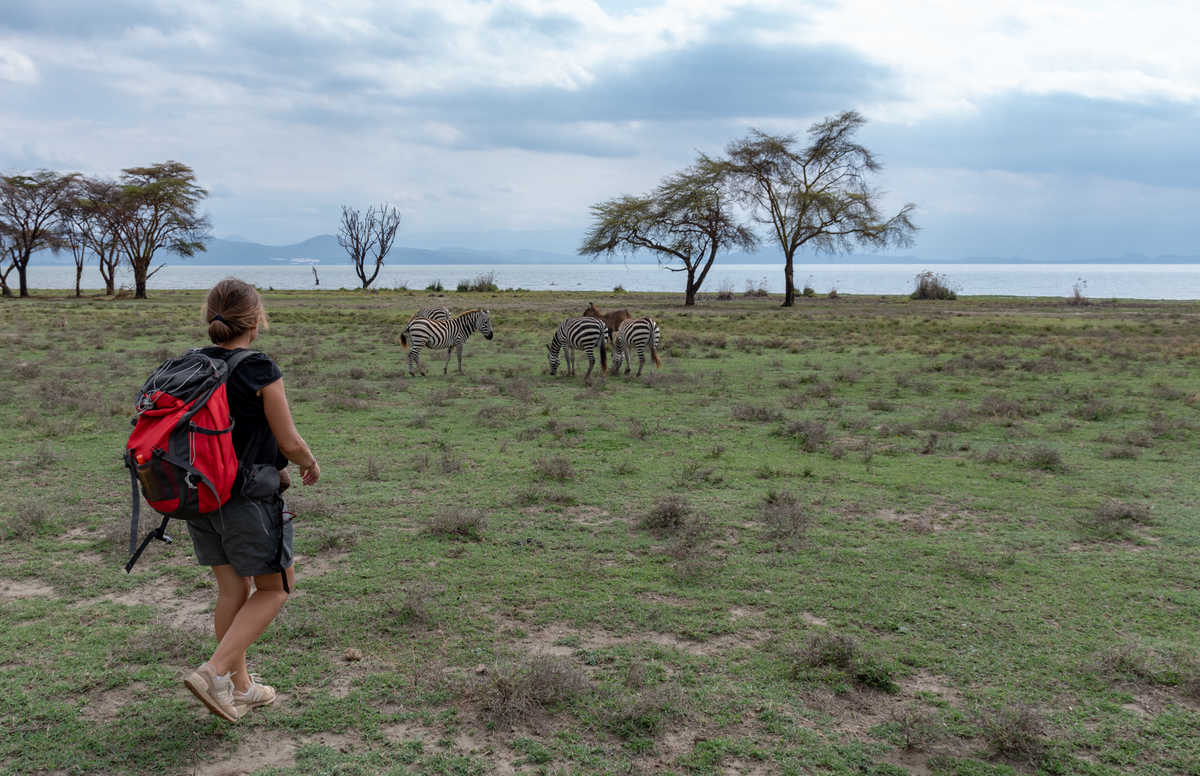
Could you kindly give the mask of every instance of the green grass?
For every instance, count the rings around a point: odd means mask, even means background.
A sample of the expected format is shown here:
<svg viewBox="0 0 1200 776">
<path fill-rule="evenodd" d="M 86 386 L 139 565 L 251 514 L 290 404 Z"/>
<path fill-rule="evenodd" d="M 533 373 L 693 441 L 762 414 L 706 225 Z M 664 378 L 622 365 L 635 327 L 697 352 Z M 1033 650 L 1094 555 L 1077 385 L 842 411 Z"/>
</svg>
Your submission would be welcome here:
<svg viewBox="0 0 1200 776">
<path fill-rule="evenodd" d="M 156 292 L 145 302 L 43 295 L 0 303 L 0 635 L 0 773 L 184 774 L 216 761 L 264 774 L 548 773 L 1194 774 L 1200 766 L 1200 525 L 1195 450 L 1200 439 L 1200 303 L 1122 301 L 1078 306 L 1051 299 L 973 298 L 934 302 L 895 297 L 803 298 L 790 310 L 771 298 L 743 297 L 680 308 L 678 295 L 508 292 L 266 292 L 272 328 L 257 344 L 281 364 L 297 424 L 322 463 L 323 481 L 288 493 L 296 520 L 297 592 L 251 653 L 251 667 L 282 693 L 279 703 L 229 727 L 201 710 L 178 680 L 213 648 L 206 621 L 216 590 L 177 523 L 175 545 L 152 545 L 131 576 L 121 569 L 128 543 L 128 479 L 119 462 L 135 389 L 159 361 L 201 341 L 199 292 Z M 550 378 L 544 347 L 558 322 L 594 302 L 653 316 L 663 329 L 663 368 L 636 378 Z M 466 343 L 463 375 L 440 375 L 438 354 L 424 354 L 431 375 L 410 379 L 397 335 L 414 310 L 434 302 L 491 309 L 495 338 Z"/>
</svg>

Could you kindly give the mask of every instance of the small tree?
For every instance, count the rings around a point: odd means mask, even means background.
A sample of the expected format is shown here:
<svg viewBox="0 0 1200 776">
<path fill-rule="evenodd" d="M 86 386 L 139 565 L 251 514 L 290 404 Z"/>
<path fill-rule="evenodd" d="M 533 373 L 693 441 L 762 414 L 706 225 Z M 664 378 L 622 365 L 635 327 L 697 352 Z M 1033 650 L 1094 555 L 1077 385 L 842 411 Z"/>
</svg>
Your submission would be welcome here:
<svg viewBox="0 0 1200 776">
<path fill-rule="evenodd" d="M 12 291 L 8 284 L 8 276 L 17 268 L 14 259 L 13 246 L 4 232 L 0 229 L 0 296 L 7 297 L 12 297 Z"/>
<path fill-rule="evenodd" d="M 129 262 L 134 272 L 135 298 L 146 298 L 146 282 L 161 266 L 150 272 L 150 266 L 156 253 L 163 249 L 188 258 L 205 249 L 204 241 L 209 237 L 210 220 L 196 211 L 208 191 L 197 185 L 192 168 L 179 162 L 168 161 L 145 167 L 128 168 L 122 171 L 117 219 L 117 243 L 120 251 Z"/>
<path fill-rule="evenodd" d="M 19 296 L 28 297 L 27 268 L 33 254 L 46 248 L 56 252 L 66 245 L 60 216 L 77 176 L 42 170 L 29 175 L 0 176 L 0 230 L 7 235 L 10 258 L 18 274 Z"/>
<path fill-rule="evenodd" d="M 809 129 L 809 145 L 800 149 L 794 136 L 772 136 L 757 130 L 727 146 L 727 165 L 740 199 L 749 206 L 758 221 L 769 226 L 785 257 L 785 294 L 783 306 L 793 306 L 795 295 L 793 273 L 795 253 L 805 244 L 824 252 L 840 252 L 857 244 L 877 247 L 910 245 L 916 228 L 909 218 L 916 205 L 906 204 L 892 217 L 884 219 L 879 212 L 881 193 L 869 187 L 868 176 L 881 168 L 868 149 L 854 141 L 854 135 L 866 121 L 857 111 L 847 111 L 816 123 Z"/>
<path fill-rule="evenodd" d="M 74 209 L 77 216 L 76 224 L 86 248 L 96 257 L 100 273 L 105 285 L 105 294 L 112 296 L 115 292 L 115 277 L 121 254 L 118 248 L 120 223 L 122 216 L 121 187 L 111 180 L 88 178 L 82 178 L 79 182 Z"/>
<path fill-rule="evenodd" d="M 633 253 L 644 249 L 655 252 L 660 264 L 669 270 L 686 273 L 685 306 L 693 306 L 699 291 L 720 250 L 731 248 L 749 249 L 757 242 L 752 232 L 735 219 L 727 192 L 723 167 L 703 159 L 683 171 L 669 176 L 649 195 L 642 197 L 627 195 L 600 203 L 591 207 L 595 221 L 579 250 L 580 255 L 611 254 L 619 251 Z"/>
<path fill-rule="evenodd" d="M 375 280 L 393 244 L 401 219 L 398 209 L 393 206 L 383 204 L 369 207 L 365 214 L 343 204 L 337 239 L 339 244 L 348 254 L 354 264 L 356 272 L 365 290 Z M 368 276 L 368 268 L 373 266 Z"/>
</svg>

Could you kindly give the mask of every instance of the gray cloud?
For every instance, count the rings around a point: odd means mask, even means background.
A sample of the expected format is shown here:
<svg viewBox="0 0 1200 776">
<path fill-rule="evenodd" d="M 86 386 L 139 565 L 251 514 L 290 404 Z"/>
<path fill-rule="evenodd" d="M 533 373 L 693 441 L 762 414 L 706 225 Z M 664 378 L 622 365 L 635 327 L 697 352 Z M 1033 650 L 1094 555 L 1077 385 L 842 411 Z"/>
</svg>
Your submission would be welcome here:
<svg viewBox="0 0 1200 776">
<path fill-rule="evenodd" d="M 1007 170 L 1012 172 L 1102 176 L 1157 185 L 1193 187 L 1200 185 L 1194 170 L 1200 169 L 1200 106 L 1171 102 L 1137 103 L 1064 94 L 1009 94 L 981 101 L 974 116 L 927 120 L 911 128 L 881 125 L 870 127 L 866 136 L 877 139 L 880 150 L 893 162 L 914 166 Z"/>
</svg>

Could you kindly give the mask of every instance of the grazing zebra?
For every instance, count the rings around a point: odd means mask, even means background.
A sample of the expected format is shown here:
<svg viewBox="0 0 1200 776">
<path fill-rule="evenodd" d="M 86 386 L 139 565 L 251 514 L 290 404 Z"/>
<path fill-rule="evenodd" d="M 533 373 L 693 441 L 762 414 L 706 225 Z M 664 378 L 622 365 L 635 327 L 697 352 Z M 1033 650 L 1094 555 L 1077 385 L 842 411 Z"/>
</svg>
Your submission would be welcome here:
<svg viewBox="0 0 1200 776">
<path fill-rule="evenodd" d="M 619 373 L 622 361 L 625 360 L 625 374 L 629 374 L 632 360 L 632 349 L 636 349 L 639 360 L 639 366 L 636 376 L 640 376 L 645 362 L 645 352 L 647 348 L 655 365 L 661 368 L 661 361 L 656 350 L 661 343 L 661 332 L 657 323 L 649 317 L 625 320 L 619 326 L 614 338 L 613 355 L 613 374 Z"/>
<path fill-rule="evenodd" d="M 451 318 L 448 308 L 443 305 L 420 308 L 402 331 L 400 337 L 402 346 L 407 347 L 408 343 L 407 338 L 407 334 L 413 322 L 419 319 L 438 320 L 448 320 Z"/>
<path fill-rule="evenodd" d="M 601 367 L 601 375 L 607 371 L 607 363 L 605 339 L 607 328 L 603 320 L 591 317 L 567 318 L 559 325 L 551 342 L 547 346 L 550 369 L 550 375 L 556 375 L 560 362 L 560 351 L 566 349 L 567 372 L 568 376 L 575 375 L 574 350 L 585 350 L 589 361 L 589 368 L 585 376 L 585 383 L 589 378 L 595 362 L 593 348 L 599 347 Z"/>
<path fill-rule="evenodd" d="M 408 362 L 410 375 L 415 374 L 415 369 L 419 368 L 422 375 L 427 373 L 419 362 L 419 352 L 421 348 L 435 349 L 446 348 L 447 352 L 444 374 L 448 372 L 448 366 L 451 355 L 457 348 L 458 362 L 458 371 L 462 373 L 462 354 L 463 342 L 478 329 L 486 339 L 492 339 L 493 335 L 488 310 L 471 310 L 462 313 L 448 320 L 414 319 L 409 325 L 405 339 L 409 342 Z"/>
</svg>

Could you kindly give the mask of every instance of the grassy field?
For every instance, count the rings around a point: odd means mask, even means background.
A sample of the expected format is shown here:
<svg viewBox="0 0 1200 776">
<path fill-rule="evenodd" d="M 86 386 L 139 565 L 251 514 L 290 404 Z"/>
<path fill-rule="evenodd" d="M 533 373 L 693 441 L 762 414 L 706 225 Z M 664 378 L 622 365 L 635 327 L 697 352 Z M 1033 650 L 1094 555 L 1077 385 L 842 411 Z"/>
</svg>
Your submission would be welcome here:
<svg viewBox="0 0 1200 776">
<path fill-rule="evenodd" d="M 216 590 L 177 523 L 175 545 L 153 545 L 132 575 L 124 574 L 130 493 L 120 461 L 135 389 L 160 360 L 201 342 L 200 293 L 155 291 L 149 301 L 41 297 L 0 302 L 0 753 L 2 774 L 536 774 L 1200 774 L 1200 489 L 1195 450 L 1200 438 L 1200 304 L 974 298 L 939 303 L 875 297 L 805 299 L 784 311 L 776 299 L 742 297 L 681 308 L 679 295 L 515 293 L 267 292 L 272 327 L 258 344 L 281 364 L 298 425 L 323 465 L 320 484 L 288 493 L 296 517 L 297 590 L 249 659 L 282 698 L 231 727 L 204 712 L 179 682 L 213 648 L 209 617 Z M 557 323 L 590 303 L 653 315 L 663 328 L 663 369 L 593 380 L 549 376 L 545 348 Z M 488 306 L 497 336 L 467 342 L 463 376 L 426 355 L 429 377 L 409 378 L 398 333 L 414 309 L 439 300 L 455 310 Z"/>
</svg>

